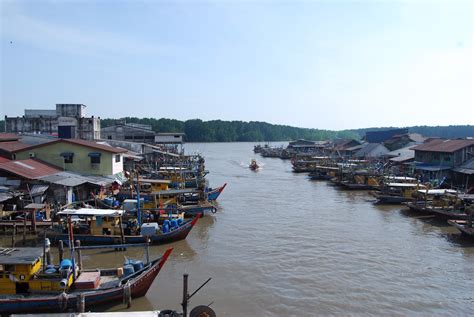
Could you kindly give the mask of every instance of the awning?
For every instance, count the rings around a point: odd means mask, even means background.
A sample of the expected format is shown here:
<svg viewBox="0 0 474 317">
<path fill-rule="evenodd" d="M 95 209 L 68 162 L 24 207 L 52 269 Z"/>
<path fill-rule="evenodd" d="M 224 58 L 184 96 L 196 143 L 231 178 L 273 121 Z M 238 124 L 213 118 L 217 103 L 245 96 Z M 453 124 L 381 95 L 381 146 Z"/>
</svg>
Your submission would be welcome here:
<svg viewBox="0 0 474 317">
<path fill-rule="evenodd" d="M 92 152 L 87 155 L 90 157 L 101 157 L 101 153 L 97 152 Z"/>
<path fill-rule="evenodd" d="M 62 152 L 60 155 L 60 156 L 65 157 L 73 157 L 74 155 L 74 153 L 72 152 Z"/>
<path fill-rule="evenodd" d="M 430 171 L 434 171 L 451 170 L 452 168 L 453 167 L 446 166 L 442 166 L 424 165 L 419 165 L 414 168 L 417 170 Z"/>
</svg>

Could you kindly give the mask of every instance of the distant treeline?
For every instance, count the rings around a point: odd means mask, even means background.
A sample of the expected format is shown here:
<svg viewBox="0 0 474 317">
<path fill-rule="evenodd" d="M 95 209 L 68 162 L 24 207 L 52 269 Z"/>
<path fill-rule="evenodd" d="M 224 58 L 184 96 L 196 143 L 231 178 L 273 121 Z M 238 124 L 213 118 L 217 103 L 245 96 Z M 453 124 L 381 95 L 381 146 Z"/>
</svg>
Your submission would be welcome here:
<svg viewBox="0 0 474 317">
<path fill-rule="evenodd" d="M 353 131 L 335 131 L 315 129 L 297 128 L 284 125 L 275 125 L 263 122 L 223 121 L 219 120 L 205 121 L 197 119 L 182 121 L 171 119 L 164 119 L 142 118 L 128 117 L 123 119 L 129 123 L 150 124 L 155 132 L 184 132 L 186 142 L 234 142 L 249 141 L 253 142 L 264 141 L 286 141 L 299 139 L 318 140 L 324 140 L 338 138 L 359 138 L 358 134 Z M 115 124 L 115 119 L 101 119 L 101 126 L 104 127 Z"/>
<path fill-rule="evenodd" d="M 234 142 L 247 141 L 251 142 L 268 141 L 286 141 L 299 139 L 316 140 L 323 140 L 339 138 L 352 138 L 359 139 L 363 137 L 367 131 L 386 130 L 394 127 L 356 129 L 337 131 L 314 129 L 291 127 L 292 126 L 270 124 L 265 122 L 223 121 L 219 120 L 205 121 L 198 119 L 184 121 L 162 118 L 160 119 L 148 118 L 127 117 L 120 119 L 130 123 L 137 123 L 150 125 L 155 132 L 183 132 L 187 135 L 185 138 L 187 142 Z M 474 125 L 458 125 L 454 126 L 420 126 L 408 127 L 409 132 L 431 137 L 456 138 L 474 137 Z M 104 127 L 110 126 L 116 123 L 117 119 L 101 119 L 101 126 Z M 4 131 L 4 120 L 0 120 L 0 131 Z"/>
</svg>

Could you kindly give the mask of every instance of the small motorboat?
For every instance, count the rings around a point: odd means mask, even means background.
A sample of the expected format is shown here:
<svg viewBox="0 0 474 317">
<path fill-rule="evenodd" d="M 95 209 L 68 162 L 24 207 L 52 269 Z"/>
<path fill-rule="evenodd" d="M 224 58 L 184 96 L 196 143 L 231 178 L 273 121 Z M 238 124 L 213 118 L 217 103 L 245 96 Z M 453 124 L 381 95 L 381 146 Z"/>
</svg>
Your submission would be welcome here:
<svg viewBox="0 0 474 317">
<path fill-rule="evenodd" d="M 249 168 L 252 170 L 256 170 L 260 168 L 260 167 L 255 159 L 252 159 L 251 164 L 250 162 Z"/>
</svg>

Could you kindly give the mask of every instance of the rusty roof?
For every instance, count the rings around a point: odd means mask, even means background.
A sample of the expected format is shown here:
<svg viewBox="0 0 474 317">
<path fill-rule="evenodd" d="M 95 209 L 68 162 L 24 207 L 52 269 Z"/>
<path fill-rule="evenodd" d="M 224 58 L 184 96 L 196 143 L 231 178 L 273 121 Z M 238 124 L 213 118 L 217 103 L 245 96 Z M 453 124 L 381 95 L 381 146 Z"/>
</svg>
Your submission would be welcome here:
<svg viewBox="0 0 474 317">
<path fill-rule="evenodd" d="M 29 179 L 35 179 L 56 173 L 60 172 L 62 170 L 34 159 L 27 159 L 23 160 L 11 161 L 0 163 L 0 170 L 5 171 L 9 173 Z"/>
<path fill-rule="evenodd" d="M 429 142 L 412 147 L 412 150 L 419 151 L 436 152 L 451 153 L 462 149 L 470 146 L 474 146 L 474 139 L 461 139 L 453 140 L 447 139 L 449 140 L 439 139 L 434 139 Z"/>
<path fill-rule="evenodd" d="M 46 146 L 57 143 L 64 143 L 77 145 L 91 148 L 96 150 L 100 150 L 112 153 L 124 153 L 128 151 L 122 148 L 114 147 L 104 144 L 100 144 L 92 141 L 77 139 L 59 139 L 49 142 L 28 146 L 11 152 L 16 152 L 25 150 L 29 150 Z M 0 147 L 1 145 L 3 143 L 0 143 Z"/>
<path fill-rule="evenodd" d="M 11 141 L 15 141 L 20 139 L 21 137 L 15 134 L 11 133 L 0 133 L 0 142 Z"/>
<path fill-rule="evenodd" d="M 0 157 L 0 163 L 2 163 L 10 161 L 8 158 Z"/>
<path fill-rule="evenodd" d="M 0 142 L 0 150 L 2 150 L 6 152 L 15 152 L 31 146 L 27 144 L 20 141 L 9 141 L 7 142 Z"/>
</svg>

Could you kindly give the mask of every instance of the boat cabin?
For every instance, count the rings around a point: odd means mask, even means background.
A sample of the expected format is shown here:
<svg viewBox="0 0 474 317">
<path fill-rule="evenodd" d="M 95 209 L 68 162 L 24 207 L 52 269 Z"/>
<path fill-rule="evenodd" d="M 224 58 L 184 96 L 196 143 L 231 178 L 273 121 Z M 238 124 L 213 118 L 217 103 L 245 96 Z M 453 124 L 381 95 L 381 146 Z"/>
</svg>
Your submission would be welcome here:
<svg viewBox="0 0 474 317">
<path fill-rule="evenodd" d="M 141 193 L 147 193 L 158 192 L 164 190 L 168 190 L 171 182 L 171 180 L 159 179 L 141 179 L 140 178 L 139 183 L 140 184 L 139 189 Z"/>
<path fill-rule="evenodd" d="M 34 248 L 0 248 L 0 295 L 5 295 L 26 294 L 32 292 L 41 292 L 45 293 L 63 291 L 73 284 L 73 276 L 71 268 L 63 266 L 57 269 L 53 267 L 43 272 L 43 261 L 42 263 L 43 252 L 43 248 Z"/>
<path fill-rule="evenodd" d="M 121 235 L 120 218 L 123 214 L 123 210 L 101 209 L 96 209 L 82 208 L 80 209 L 66 209 L 58 213 L 59 216 L 66 217 L 70 216 L 73 223 L 73 232 L 77 234 L 106 235 Z M 67 232 L 67 223 L 64 223 L 64 231 Z"/>
</svg>

